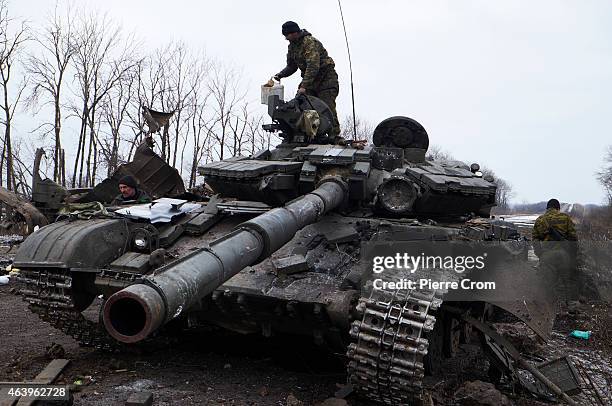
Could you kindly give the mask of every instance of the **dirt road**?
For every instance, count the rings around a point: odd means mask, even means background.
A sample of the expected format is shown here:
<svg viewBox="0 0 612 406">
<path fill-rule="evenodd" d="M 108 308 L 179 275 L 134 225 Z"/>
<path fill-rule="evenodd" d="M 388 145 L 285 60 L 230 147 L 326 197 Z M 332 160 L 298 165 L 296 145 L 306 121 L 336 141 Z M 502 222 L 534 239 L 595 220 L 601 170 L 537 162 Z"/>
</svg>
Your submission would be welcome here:
<svg viewBox="0 0 612 406">
<path fill-rule="evenodd" d="M 9 291 L 18 287 L 15 283 L 0 286 L 0 381 L 16 382 L 30 379 L 40 372 L 52 358 L 67 358 L 72 361 L 59 382 L 68 384 L 81 383 L 79 392 L 75 393 L 75 405 L 96 405 L 123 404 L 131 393 L 144 390 L 154 392 L 154 405 L 315 405 L 330 397 L 345 380 L 343 356 L 316 347 L 307 338 L 287 336 L 266 339 L 256 336 L 245 336 L 219 331 L 184 333 L 165 342 L 126 353 L 111 353 L 80 347 L 75 341 L 49 326 L 28 310 L 25 302 Z M 549 344 L 536 346 L 528 352 L 547 359 L 569 353 L 592 372 L 595 379 L 610 397 L 612 353 L 609 331 L 612 324 L 612 312 L 607 304 L 591 307 L 578 318 L 559 318 Z M 487 363 L 476 345 L 470 345 L 471 355 L 450 360 L 443 366 L 444 376 L 435 381 L 425 381 L 437 405 L 454 404 L 453 393 L 464 381 L 487 380 Z M 568 338 L 567 334 L 574 328 L 593 331 L 593 339 L 586 341 Z M 526 397 L 513 398 L 517 405 L 541 404 Z M 361 406 L 372 403 L 350 397 L 348 405 Z"/>
<path fill-rule="evenodd" d="M 33 378 L 51 359 L 46 353 L 49 346 L 56 342 L 66 351 L 64 357 L 73 361 L 64 373 L 62 382 L 70 384 L 78 380 L 85 384 L 75 396 L 75 405 L 98 405 L 123 404 L 131 392 L 148 389 L 154 393 L 156 405 L 182 404 L 187 405 L 273 405 L 286 404 L 288 397 L 297 399 L 307 404 L 315 404 L 333 395 L 337 384 L 345 381 L 342 360 L 332 354 L 319 351 L 312 345 L 299 338 L 286 337 L 272 340 L 217 332 L 206 334 L 189 334 L 167 345 L 128 354 L 111 354 L 80 347 L 75 341 L 45 324 L 29 311 L 21 298 L 8 292 L 15 284 L 0 286 L 0 381 L 20 381 Z"/>
</svg>

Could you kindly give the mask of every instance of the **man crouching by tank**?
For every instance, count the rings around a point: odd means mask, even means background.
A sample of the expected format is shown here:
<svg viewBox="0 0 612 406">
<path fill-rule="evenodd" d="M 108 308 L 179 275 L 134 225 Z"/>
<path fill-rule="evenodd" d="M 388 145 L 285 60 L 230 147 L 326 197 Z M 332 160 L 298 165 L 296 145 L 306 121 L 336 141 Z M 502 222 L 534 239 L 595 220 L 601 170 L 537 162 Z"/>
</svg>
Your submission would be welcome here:
<svg viewBox="0 0 612 406">
<path fill-rule="evenodd" d="M 138 184 L 135 178 L 129 175 L 125 175 L 119 181 L 119 190 L 120 192 L 111 203 L 111 206 L 118 206 L 126 204 L 139 204 L 151 202 L 151 199 L 145 191 L 138 189 Z"/>
<path fill-rule="evenodd" d="M 540 267 L 550 282 L 549 286 L 554 287 L 554 294 L 559 302 L 567 305 L 570 312 L 575 310 L 577 304 L 579 285 L 578 287 L 577 262 L 577 236 L 573 220 L 568 214 L 560 212 L 560 202 L 556 199 L 550 199 L 547 204 L 546 212 L 536 219 L 532 233 L 534 250 L 540 261 Z"/>
</svg>

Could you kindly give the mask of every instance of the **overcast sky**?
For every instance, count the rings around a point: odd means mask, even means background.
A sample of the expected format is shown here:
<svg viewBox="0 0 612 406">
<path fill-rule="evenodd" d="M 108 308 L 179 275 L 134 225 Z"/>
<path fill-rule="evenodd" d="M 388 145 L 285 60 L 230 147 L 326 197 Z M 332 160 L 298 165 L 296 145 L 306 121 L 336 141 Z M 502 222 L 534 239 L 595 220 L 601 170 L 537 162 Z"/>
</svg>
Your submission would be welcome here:
<svg viewBox="0 0 612 406">
<path fill-rule="evenodd" d="M 381 1 L 343 0 L 343 7 L 352 53 L 357 115 L 375 124 L 390 116 L 405 115 L 416 119 L 427 129 L 431 142 L 462 160 L 486 165 L 512 184 L 516 192 L 514 202 L 546 200 L 554 196 L 567 202 L 602 203 L 605 195 L 595 179 L 595 172 L 601 167 L 606 146 L 612 143 L 612 1 L 531 1 L 513 0 Z M 82 2 L 122 23 L 125 30 L 137 34 L 149 49 L 176 40 L 183 40 L 195 49 L 205 48 L 208 54 L 242 67 L 250 98 L 259 99 L 259 86 L 284 66 L 287 43 L 281 35 L 281 23 L 293 19 L 320 40 L 334 59 L 340 79 L 339 116 L 351 114 L 348 61 L 337 0 L 283 1 L 108 0 Z M 28 18 L 34 26 L 39 26 L 56 2 L 48 0 L 11 0 L 11 14 Z M 292 79 L 285 80 L 286 94 L 292 94 L 300 80 L 297 73 Z"/>
</svg>

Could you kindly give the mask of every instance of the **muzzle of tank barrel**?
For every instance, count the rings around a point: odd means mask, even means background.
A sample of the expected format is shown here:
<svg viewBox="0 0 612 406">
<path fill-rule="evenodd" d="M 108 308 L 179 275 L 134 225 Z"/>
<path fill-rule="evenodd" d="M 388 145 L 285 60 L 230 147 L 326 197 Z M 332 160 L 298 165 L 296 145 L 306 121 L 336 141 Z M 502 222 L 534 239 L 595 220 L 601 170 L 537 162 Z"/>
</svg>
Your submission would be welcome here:
<svg viewBox="0 0 612 406">
<path fill-rule="evenodd" d="M 140 341 L 161 326 L 164 319 L 165 312 L 163 299 L 155 289 L 147 285 L 141 284 L 136 284 L 126 288 L 109 298 L 104 307 L 103 321 L 107 330 L 116 340 L 126 343 L 132 343 Z"/>
<path fill-rule="evenodd" d="M 164 324 L 173 319 L 192 306 L 247 266 L 260 262 L 291 240 L 300 229 L 319 220 L 321 216 L 339 206 L 344 200 L 348 192 L 348 187 L 339 177 L 323 178 L 318 188 L 281 208 L 274 209 L 239 225 L 234 231 L 210 244 L 209 247 L 200 249 L 158 270 L 155 274 L 145 277 L 144 283 L 132 285 L 114 294 L 106 301 L 103 311 L 103 323 L 109 334 L 120 342 L 133 343 L 143 340 Z"/>
</svg>

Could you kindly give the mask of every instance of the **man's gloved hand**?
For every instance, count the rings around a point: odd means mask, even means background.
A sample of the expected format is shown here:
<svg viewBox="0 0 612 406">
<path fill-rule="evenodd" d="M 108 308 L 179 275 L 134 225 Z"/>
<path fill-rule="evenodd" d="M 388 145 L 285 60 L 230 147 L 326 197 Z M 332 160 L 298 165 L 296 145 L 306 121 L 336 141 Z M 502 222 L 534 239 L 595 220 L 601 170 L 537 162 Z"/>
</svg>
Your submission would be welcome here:
<svg viewBox="0 0 612 406">
<path fill-rule="evenodd" d="M 277 74 L 273 76 L 273 79 L 278 82 L 280 82 L 281 78 L 280 78 L 279 74 Z"/>
</svg>

